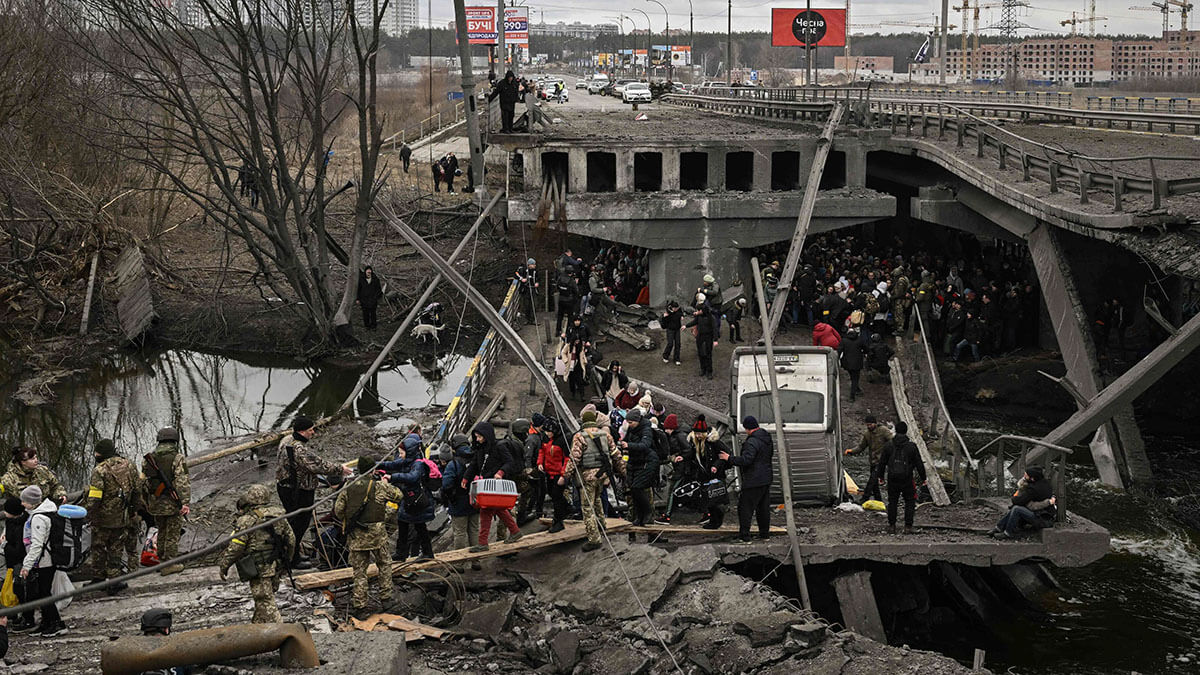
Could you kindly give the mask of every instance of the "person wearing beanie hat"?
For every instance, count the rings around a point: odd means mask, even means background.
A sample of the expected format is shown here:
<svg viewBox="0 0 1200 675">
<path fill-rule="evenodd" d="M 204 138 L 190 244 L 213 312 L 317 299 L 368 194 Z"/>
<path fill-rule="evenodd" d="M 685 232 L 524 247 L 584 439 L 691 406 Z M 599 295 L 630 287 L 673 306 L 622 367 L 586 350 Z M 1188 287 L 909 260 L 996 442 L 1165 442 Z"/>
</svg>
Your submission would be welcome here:
<svg viewBox="0 0 1200 675">
<path fill-rule="evenodd" d="M 702 284 L 697 290 L 697 294 L 703 294 L 706 302 L 712 311 L 714 326 L 714 341 L 718 339 L 721 331 L 720 323 L 722 310 L 724 302 L 723 297 L 723 293 L 720 285 L 712 274 L 705 274 L 702 280 Z"/>
<path fill-rule="evenodd" d="M 540 430 L 546 421 L 546 417 L 541 413 L 536 412 L 531 415 L 531 423 L 533 428 Z"/>
<path fill-rule="evenodd" d="M 392 602 L 393 590 L 388 528 L 388 503 L 401 504 L 405 498 L 404 492 L 398 487 L 391 484 L 388 475 L 376 479 L 375 468 L 377 463 L 373 458 L 362 456 L 357 461 L 358 477 L 337 496 L 332 513 L 341 524 L 345 533 L 349 564 L 353 571 L 352 608 L 362 619 L 369 601 L 368 568 L 372 562 L 377 566 L 380 600 L 385 607 Z"/>
<path fill-rule="evenodd" d="M 582 428 L 572 439 L 570 454 L 564 470 L 564 475 L 578 478 L 582 483 L 580 487 L 580 506 L 588 541 L 581 547 L 585 552 L 600 548 L 600 519 L 604 514 L 601 496 L 612 475 L 625 475 L 625 468 L 620 450 L 608 425 L 601 425 L 598 413 L 593 420 L 585 412 Z"/>
<path fill-rule="evenodd" d="M 470 502 L 469 489 L 463 487 L 467 474 L 475 453 L 467 434 L 455 434 L 450 438 L 454 451 L 454 458 L 445 465 L 442 472 L 442 496 L 451 519 L 452 547 L 457 550 L 468 548 L 476 539 L 479 528 L 479 510 Z"/>
<path fill-rule="evenodd" d="M 682 485 L 696 481 L 705 482 L 711 479 L 703 468 L 701 456 L 691 442 L 691 435 L 685 430 L 679 428 L 678 415 L 670 414 L 664 418 L 662 426 L 667 436 L 668 460 L 671 465 L 671 481 L 666 511 L 655 520 L 656 524 L 669 525 L 673 514 L 673 510 L 677 503 L 676 490 Z M 702 440 L 706 434 L 700 434 Z"/>
<path fill-rule="evenodd" d="M 19 575 L 26 583 L 26 600 L 31 601 L 52 596 L 53 579 L 56 569 L 52 556 L 49 540 L 53 514 L 57 513 L 57 505 L 50 499 L 44 497 L 42 489 L 36 485 L 29 485 L 20 492 L 21 503 L 29 515 L 23 529 L 23 538 L 28 540 L 25 556 L 20 564 Z M 64 634 L 67 629 L 54 602 L 41 608 L 41 623 L 36 632 L 44 638 Z"/>
<path fill-rule="evenodd" d="M 52 470 L 39 462 L 38 451 L 31 447 L 22 447 L 14 450 L 14 457 L 0 480 L 0 493 L 6 496 L 18 496 L 25 487 L 38 484 L 44 496 L 59 504 L 65 503 L 67 492 Z"/>
<path fill-rule="evenodd" d="M 1028 466 L 1011 500 L 1011 507 L 998 522 L 991 534 L 994 538 L 1005 540 L 1014 539 L 1023 529 L 1038 530 L 1052 526 L 1057 515 L 1056 498 L 1053 493 L 1053 487 L 1040 466 Z"/>
<path fill-rule="evenodd" d="M 651 416 L 651 409 L 653 405 L 653 401 L 649 392 L 647 391 L 638 402 L 638 406 L 641 410 L 643 418 Z"/>
<path fill-rule="evenodd" d="M 658 482 L 659 462 L 653 446 L 653 429 L 640 407 L 635 407 L 628 412 L 626 419 L 627 430 L 623 440 L 619 444 L 628 457 L 629 493 L 631 500 L 631 512 L 629 518 L 636 526 L 643 526 L 653 522 L 651 491 Z"/>
<path fill-rule="evenodd" d="M 524 266 L 518 266 L 514 275 L 518 284 L 517 289 L 522 312 L 526 318 L 526 324 L 531 325 L 535 324 L 536 302 L 537 290 L 540 286 L 537 274 L 535 258 L 528 258 Z"/>
<path fill-rule="evenodd" d="M 905 534 L 912 534 L 917 494 L 917 487 L 913 477 L 913 471 L 917 472 L 923 483 L 926 479 L 926 469 L 916 445 L 907 437 L 908 427 L 903 421 L 896 421 L 895 426 L 895 434 L 882 450 L 877 468 L 877 478 L 887 471 L 888 500 L 887 511 L 889 523 L 889 532 L 895 535 L 899 499 L 903 497 L 905 504 Z"/>
<path fill-rule="evenodd" d="M 324 459 L 308 448 L 307 444 L 315 434 L 315 426 L 312 420 L 302 415 L 293 420 L 293 432 L 280 440 L 277 450 L 276 489 L 285 512 L 290 513 L 313 504 L 320 476 L 343 477 L 350 476 L 353 470 L 335 462 Z M 290 567 L 294 569 L 310 569 L 313 565 L 312 561 L 301 557 L 302 542 L 312 520 L 312 511 L 304 511 L 288 518 L 296 543 Z"/>
<path fill-rule="evenodd" d="M 563 448 L 565 444 L 561 439 L 561 430 L 557 422 L 549 421 L 545 428 L 545 442 L 539 450 L 536 462 L 537 469 L 545 476 L 547 491 L 551 498 L 553 509 L 553 519 L 549 532 L 554 533 L 562 531 L 569 507 L 564 493 L 567 483 L 564 471 L 566 463 L 566 453 Z"/>
<path fill-rule="evenodd" d="M 713 375 L 712 364 L 712 351 L 719 337 L 719 320 L 716 315 L 720 312 L 716 310 L 703 298 L 704 293 L 700 293 L 697 300 L 697 306 L 685 327 L 693 329 L 700 369 L 700 376 L 712 379 Z"/>
<path fill-rule="evenodd" d="M 738 502 L 739 534 L 743 542 L 751 541 L 750 529 L 752 520 L 757 520 L 759 539 L 767 539 L 770 535 L 770 512 L 769 493 L 772 480 L 772 458 L 774 450 L 770 434 L 760 427 L 755 417 L 748 415 L 741 422 L 748 435 L 741 445 L 741 454 L 732 457 L 728 452 L 721 452 L 717 457 L 740 469 L 742 486 Z"/>
<path fill-rule="evenodd" d="M 670 414 L 665 417 L 663 424 L 663 428 L 669 432 L 675 432 L 678 428 L 678 419 L 676 414 Z"/>
<path fill-rule="evenodd" d="M 133 462 L 118 455 L 112 439 L 101 439 L 95 446 L 95 466 L 90 477 L 84 505 L 88 513 L 88 520 L 92 527 L 91 553 L 96 582 L 122 575 L 122 560 L 127 551 L 136 550 L 139 531 L 136 515 L 146 508 L 141 478 Z M 106 590 L 111 596 L 126 587 L 123 583 L 109 586 Z"/>
<path fill-rule="evenodd" d="M 17 494 L 6 496 L 3 509 L 5 513 L 4 524 L 5 539 L 3 547 L 3 554 L 9 570 L 14 576 L 19 575 L 21 564 L 26 554 L 26 547 L 23 540 L 25 523 L 28 515 Z M 36 626 L 34 611 L 26 611 L 12 621 L 8 628 L 14 632 L 24 632 Z M 29 599 L 24 584 L 14 584 L 14 590 L 19 600 L 23 602 Z"/>
<path fill-rule="evenodd" d="M 158 442 L 153 452 L 145 455 L 141 473 L 145 478 L 147 494 L 147 510 L 154 518 L 158 533 L 158 558 L 164 561 L 177 557 L 179 540 L 182 533 L 183 518 L 190 512 L 190 483 L 186 462 L 178 444 L 179 434 L 173 427 L 163 427 L 158 434 Z M 160 568 L 160 574 L 166 575 L 183 571 L 183 565 L 171 564 Z"/>
<path fill-rule="evenodd" d="M 296 541 L 286 521 L 280 520 L 268 526 L 231 539 L 216 564 L 220 578 L 226 581 L 231 567 L 237 564 L 237 577 L 248 582 L 254 606 L 252 623 L 279 623 L 281 619 L 275 600 L 275 594 L 284 571 L 283 565 L 291 556 Z M 270 505 L 271 491 L 265 484 L 250 484 L 236 502 L 237 514 L 233 527 L 234 532 L 244 532 L 283 515 L 281 507 Z"/>
<path fill-rule="evenodd" d="M 894 433 L 885 426 L 878 425 L 875 415 L 867 415 L 864 419 L 865 429 L 857 447 L 845 450 L 846 455 L 868 452 L 870 468 L 865 489 L 861 497 L 860 504 L 873 498 L 883 502 L 880 488 L 883 478 L 877 470 L 884 447 L 891 441 Z"/>
<path fill-rule="evenodd" d="M 595 426 L 597 422 L 598 414 L 595 410 L 585 410 L 581 415 L 581 422 L 583 426 Z"/>
</svg>

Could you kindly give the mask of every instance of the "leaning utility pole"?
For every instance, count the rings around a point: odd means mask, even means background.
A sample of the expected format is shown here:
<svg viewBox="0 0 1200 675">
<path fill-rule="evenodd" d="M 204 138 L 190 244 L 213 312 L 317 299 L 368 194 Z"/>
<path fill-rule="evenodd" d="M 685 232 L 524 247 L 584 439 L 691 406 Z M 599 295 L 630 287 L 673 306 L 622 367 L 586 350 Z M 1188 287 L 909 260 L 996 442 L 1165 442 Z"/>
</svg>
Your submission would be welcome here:
<svg viewBox="0 0 1200 675">
<path fill-rule="evenodd" d="M 790 463 L 783 428 L 783 423 L 775 365 L 773 343 L 768 324 L 768 317 L 758 261 L 756 256 L 751 262 L 766 354 L 775 433 L 776 454 L 779 463 L 781 484 L 784 498 L 787 534 L 803 608 L 811 611 L 811 604 L 796 529 L 790 471 Z"/>
<path fill-rule="evenodd" d="M 941 0 L 940 51 L 939 84 L 945 85 L 946 81 L 946 75 L 948 55 L 948 22 L 949 0 Z"/>
<path fill-rule="evenodd" d="M 504 0 L 497 0 L 496 18 L 497 40 L 497 51 L 499 55 L 499 67 L 497 73 L 497 77 L 502 79 L 507 68 L 506 37 L 505 23 Z"/>
<path fill-rule="evenodd" d="M 728 0 L 727 36 L 726 62 L 727 80 L 727 86 L 732 86 L 732 66 L 733 62 L 732 43 L 731 34 L 732 36 L 732 0 Z"/>
<path fill-rule="evenodd" d="M 470 168 L 478 198 L 481 202 L 486 194 L 486 186 L 484 182 L 484 162 L 475 91 L 475 83 L 473 74 L 471 49 L 468 37 L 465 4 L 464 0 L 454 0 L 456 21 L 455 22 L 458 42 L 462 80 L 467 128 L 470 150 Z"/>
</svg>

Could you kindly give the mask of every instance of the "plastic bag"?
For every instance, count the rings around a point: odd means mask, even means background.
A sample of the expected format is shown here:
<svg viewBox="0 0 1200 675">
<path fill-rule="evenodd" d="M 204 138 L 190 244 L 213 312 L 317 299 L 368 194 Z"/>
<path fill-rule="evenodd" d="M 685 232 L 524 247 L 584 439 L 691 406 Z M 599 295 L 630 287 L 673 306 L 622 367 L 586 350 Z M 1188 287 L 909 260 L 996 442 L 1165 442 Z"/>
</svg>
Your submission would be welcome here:
<svg viewBox="0 0 1200 675">
<path fill-rule="evenodd" d="M 4 607 L 12 607 L 19 604 L 19 599 L 15 593 L 14 588 L 14 569 L 8 568 L 2 588 L 0 588 L 0 604 Z"/>
<path fill-rule="evenodd" d="M 75 587 L 66 571 L 58 570 L 53 577 L 51 593 L 55 595 L 68 592 L 73 591 Z M 56 606 L 60 612 L 65 610 L 71 604 L 72 598 L 68 597 L 56 602 Z"/>
<path fill-rule="evenodd" d="M 881 500 L 868 500 L 861 505 L 865 510 L 874 511 L 886 511 L 886 506 Z"/>
</svg>

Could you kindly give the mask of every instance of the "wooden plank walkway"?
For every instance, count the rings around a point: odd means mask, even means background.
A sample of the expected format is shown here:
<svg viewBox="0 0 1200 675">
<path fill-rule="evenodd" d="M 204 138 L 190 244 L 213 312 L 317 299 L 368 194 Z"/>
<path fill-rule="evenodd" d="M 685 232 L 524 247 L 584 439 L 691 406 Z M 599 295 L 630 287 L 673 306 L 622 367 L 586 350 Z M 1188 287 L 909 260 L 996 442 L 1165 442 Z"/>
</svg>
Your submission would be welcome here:
<svg viewBox="0 0 1200 675">
<path fill-rule="evenodd" d="M 143 335 L 157 317 L 154 309 L 151 288 L 145 267 L 145 261 L 139 246 L 131 245 L 123 251 L 117 263 L 117 277 L 116 288 L 118 296 L 117 310 L 119 323 L 126 340 L 134 341 Z"/>
<path fill-rule="evenodd" d="M 538 549 L 579 540 L 586 538 L 586 530 L 581 522 L 574 522 L 558 533 L 541 532 L 527 535 L 514 544 L 493 543 L 487 551 L 472 553 L 467 549 L 458 549 L 438 554 L 435 560 L 393 565 L 393 575 L 403 572 L 408 572 L 435 567 L 442 563 L 455 564 Z M 337 569 L 300 575 L 294 578 L 296 589 L 307 590 L 327 587 L 334 584 L 352 580 L 352 568 L 345 567 Z M 609 533 L 625 531 L 633 525 L 624 519 L 608 518 L 605 526 Z M 368 570 L 368 576 L 378 575 L 377 566 L 371 565 Z"/>
</svg>

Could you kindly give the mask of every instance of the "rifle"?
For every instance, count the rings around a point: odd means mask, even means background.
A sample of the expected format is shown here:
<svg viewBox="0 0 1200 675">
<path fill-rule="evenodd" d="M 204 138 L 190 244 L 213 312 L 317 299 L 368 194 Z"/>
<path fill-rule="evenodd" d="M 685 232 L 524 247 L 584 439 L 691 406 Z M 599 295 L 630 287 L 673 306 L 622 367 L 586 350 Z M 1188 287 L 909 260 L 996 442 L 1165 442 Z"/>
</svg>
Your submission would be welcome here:
<svg viewBox="0 0 1200 675">
<path fill-rule="evenodd" d="M 170 498 L 182 505 L 182 502 L 177 493 L 172 481 L 168 480 L 155 460 L 152 453 L 143 456 L 149 466 L 150 466 L 157 472 L 160 483 L 153 493 L 155 497 L 162 496 L 164 491 L 169 491 Z"/>
</svg>

